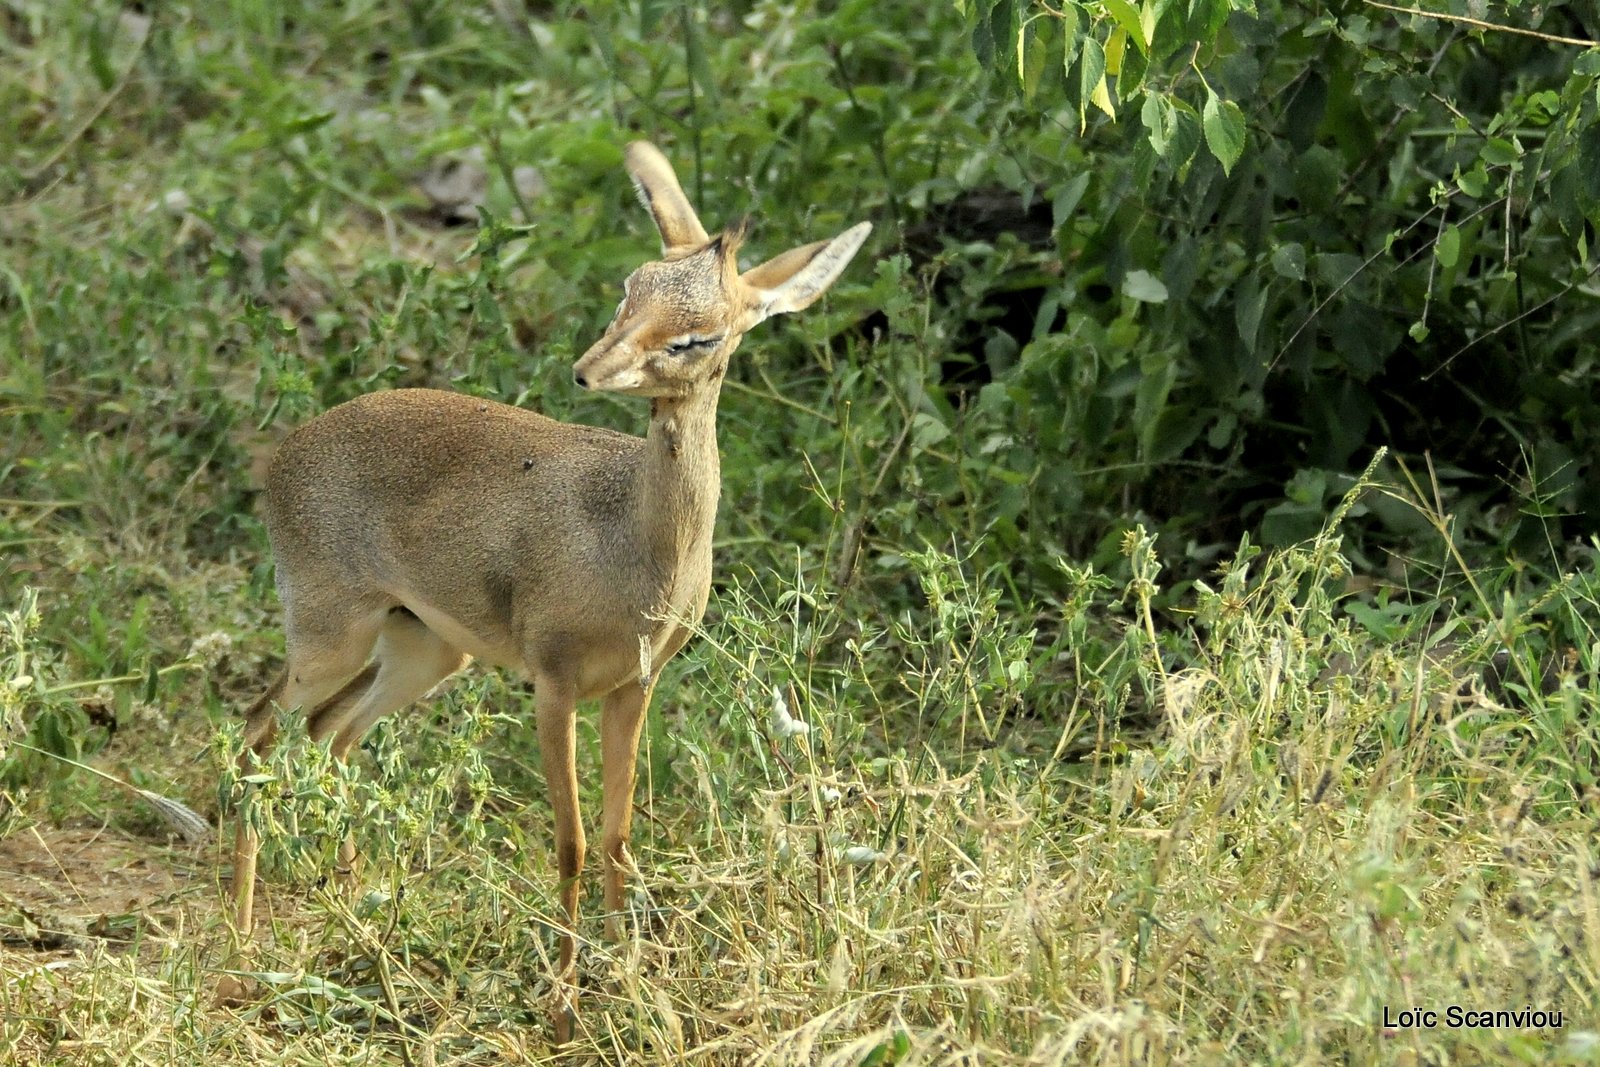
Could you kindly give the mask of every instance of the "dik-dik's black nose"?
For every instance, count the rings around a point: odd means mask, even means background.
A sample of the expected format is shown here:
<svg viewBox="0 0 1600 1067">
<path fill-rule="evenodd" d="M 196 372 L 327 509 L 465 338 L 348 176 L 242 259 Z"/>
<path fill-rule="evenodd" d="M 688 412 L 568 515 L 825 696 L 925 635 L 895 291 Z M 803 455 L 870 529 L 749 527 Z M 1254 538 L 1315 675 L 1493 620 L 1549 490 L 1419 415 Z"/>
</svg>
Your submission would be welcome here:
<svg viewBox="0 0 1600 1067">
<path fill-rule="evenodd" d="M 574 370 L 574 381 L 577 386 L 585 389 L 589 388 L 588 381 L 581 372 Z"/>
</svg>

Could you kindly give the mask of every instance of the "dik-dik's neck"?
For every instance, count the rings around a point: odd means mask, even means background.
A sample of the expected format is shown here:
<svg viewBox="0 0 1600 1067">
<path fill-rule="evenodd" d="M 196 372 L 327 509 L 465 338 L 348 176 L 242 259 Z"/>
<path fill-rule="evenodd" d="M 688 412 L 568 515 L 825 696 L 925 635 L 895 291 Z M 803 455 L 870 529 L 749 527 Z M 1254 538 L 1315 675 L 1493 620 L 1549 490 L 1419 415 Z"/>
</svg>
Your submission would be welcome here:
<svg viewBox="0 0 1600 1067">
<path fill-rule="evenodd" d="M 684 398 L 656 398 L 653 402 L 640 497 L 641 510 L 638 517 L 651 553 L 661 564 L 676 572 L 698 551 L 709 545 L 720 491 L 720 465 L 715 427 L 718 392 L 709 388 Z"/>
</svg>

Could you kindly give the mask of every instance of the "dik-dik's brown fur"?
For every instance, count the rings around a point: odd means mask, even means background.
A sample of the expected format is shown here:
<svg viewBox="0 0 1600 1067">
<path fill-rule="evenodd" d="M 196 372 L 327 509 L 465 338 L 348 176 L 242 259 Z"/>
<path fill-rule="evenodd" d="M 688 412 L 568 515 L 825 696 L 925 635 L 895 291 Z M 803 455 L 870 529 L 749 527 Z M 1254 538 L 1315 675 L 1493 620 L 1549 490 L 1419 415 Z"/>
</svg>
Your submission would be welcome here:
<svg viewBox="0 0 1600 1067">
<path fill-rule="evenodd" d="M 748 329 L 772 314 L 801 310 L 818 298 L 841 273 L 871 230 L 866 222 L 740 274 L 736 258 L 742 230 L 707 235 L 663 155 L 637 142 L 627 151 L 628 168 L 663 237 L 663 259 L 639 267 L 624 283 L 624 298 L 610 327 L 573 368 L 578 386 L 652 398 L 646 438 L 556 421 L 513 407 L 447 392 L 405 389 L 359 397 L 304 425 L 282 444 L 268 475 L 265 512 L 285 617 L 286 671 L 249 712 L 246 742 L 258 756 L 271 745 L 277 707 L 304 710 L 310 734 L 343 759 L 372 723 L 421 696 L 473 658 L 520 670 L 533 682 L 536 723 L 554 816 L 561 899 L 567 921 L 557 979 L 557 1038 L 570 1036 L 578 894 L 586 843 L 579 816 L 574 744 L 575 703 L 601 699 L 604 889 L 607 937 L 616 937 L 622 911 L 636 751 L 657 668 L 681 647 L 706 607 L 720 472 L 714 420 L 727 361 Z M 251 930 L 257 839 L 241 820 L 235 850 L 235 922 L 242 936 Z M 355 858 L 347 842 L 340 866 Z"/>
</svg>

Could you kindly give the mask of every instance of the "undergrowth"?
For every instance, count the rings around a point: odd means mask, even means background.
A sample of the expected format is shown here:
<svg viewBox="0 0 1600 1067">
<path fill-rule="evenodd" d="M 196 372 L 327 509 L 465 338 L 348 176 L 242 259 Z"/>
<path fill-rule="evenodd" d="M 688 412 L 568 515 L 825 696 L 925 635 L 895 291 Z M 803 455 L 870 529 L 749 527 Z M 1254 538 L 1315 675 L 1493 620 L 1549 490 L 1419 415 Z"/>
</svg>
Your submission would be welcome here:
<svg viewBox="0 0 1600 1067">
<path fill-rule="evenodd" d="M 1133 578 L 1117 584 L 1083 573 L 1070 613 L 1128 620 L 1095 662 L 1000 613 L 960 559 L 932 550 L 912 559 L 928 611 L 876 630 L 798 571 L 785 581 L 745 574 L 677 666 L 643 752 L 631 937 L 602 943 L 594 909 L 584 915 L 582 1049 L 608 1060 L 805 1063 L 1281 1061 L 1332 1057 L 1586 1061 L 1592 1050 L 1600 916 L 1592 828 L 1600 811 L 1592 640 L 1546 681 L 1509 665 L 1534 661 L 1526 637 L 1543 611 L 1597 617 L 1595 572 L 1573 572 L 1539 604 L 1457 605 L 1448 628 L 1420 622 L 1394 640 L 1378 641 L 1341 608 L 1349 572 L 1334 523 L 1309 543 L 1264 554 L 1247 544 L 1183 605 L 1189 625 L 1161 632 L 1148 611 L 1161 581 L 1158 547 L 1139 529 L 1124 540 Z M 543 1015 L 558 910 L 520 693 L 482 675 L 457 684 L 432 711 L 380 726 L 349 770 L 293 737 L 258 776 L 260 803 L 246 809 L 266 838 L 272 917 L 254 965 L 264 998 L 241 1015 L 207 1005 L 223 944 L 221 923 L 196 892 L 186 906 L 198 937 L 142 932 L 129 949 L 95 941 L 60 971 L 8 962 L 1 1024 L 15 1063 L 76 1050 L 137 1048 L 153 1062 L 397 1058 L 409 1062 L 486 1062 L 548 1053 Z M 1384 1009 L 1450 1004 L 1563 1012 L 1561 1031 L 1396 1031 L 1379 1025 Z M 366 863 L 365 889 L 350 898 L 322 884 L 338 839 L 353 828 Z M 230 766 L 237 736 L 216 746 L 215 768 Z M 598 739 L 586 732 L 580 759 L 592 768 Z M 1056 701 L 1031 703 L 1047 677 Z"/>
</svg>

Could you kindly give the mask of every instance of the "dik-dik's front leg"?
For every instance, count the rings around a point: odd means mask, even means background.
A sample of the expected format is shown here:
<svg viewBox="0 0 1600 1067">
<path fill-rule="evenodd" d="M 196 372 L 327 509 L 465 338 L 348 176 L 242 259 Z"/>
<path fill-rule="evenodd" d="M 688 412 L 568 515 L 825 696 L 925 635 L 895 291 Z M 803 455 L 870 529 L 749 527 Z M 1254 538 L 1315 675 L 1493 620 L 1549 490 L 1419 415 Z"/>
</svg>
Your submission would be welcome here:
<svg viewBox="0 0 1600 1067">
<path fill-rule="evenodd" d="M 569 1041 L 576 1010 L 575 961 L 579 882 L 584 860 L 585 840 L 580 818 L 577 787 L 575 741 L 576 693 L 572 680 L 542 673 L 534 677 L 537 729 L 553 817 L 559 881 L 559 897 L 568 927 L 562 934 L 552 1013 L 557 1043 Z"/>
<path fill-rule="evenodd" d="M 624 882 L 633 865 L 628 854 L 638 745 L 653 687 L 633 682 L 607 695 L 602 702 L 601 730 L 603 762 L 603 821 L 605 937 L 613 941 L 620 939 L 624 906 Z"/>
</svg>

